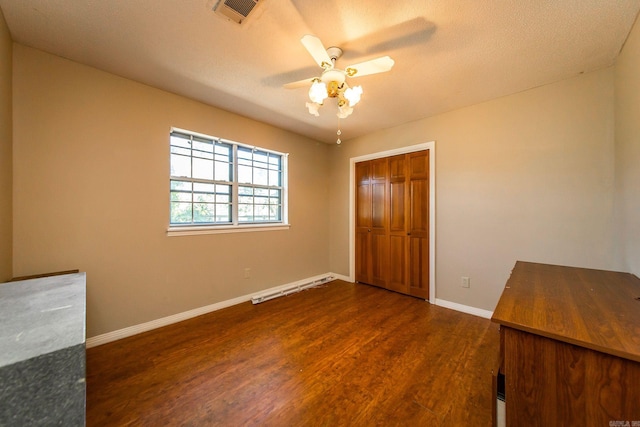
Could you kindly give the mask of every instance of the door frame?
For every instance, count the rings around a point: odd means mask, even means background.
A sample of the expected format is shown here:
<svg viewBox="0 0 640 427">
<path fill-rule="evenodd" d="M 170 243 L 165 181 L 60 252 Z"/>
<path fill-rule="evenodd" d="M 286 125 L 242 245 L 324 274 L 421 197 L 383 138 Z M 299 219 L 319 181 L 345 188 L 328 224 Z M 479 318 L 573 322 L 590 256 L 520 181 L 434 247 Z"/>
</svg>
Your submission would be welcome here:
<svg viewBox="0 0 640 427">
<path fill-rule="evenodd" d="M 350 274 L 349 278 L 351 282 L 355 282 L 355 193 L 354 189 L 355 183 L 355 164 L 359 162 L 425 150 L 429 150 L 429 263 L 429 302 L 435 305 L 436 299 L 436 290 L 435 279 L 436 275 L 435 256 L 436 229 L 435 224 L 436 215 L 435 208 L 435 141 L 432 141 L 419 144 L 350 158 L 349 201 L 349 266 Z"/>
</svg>

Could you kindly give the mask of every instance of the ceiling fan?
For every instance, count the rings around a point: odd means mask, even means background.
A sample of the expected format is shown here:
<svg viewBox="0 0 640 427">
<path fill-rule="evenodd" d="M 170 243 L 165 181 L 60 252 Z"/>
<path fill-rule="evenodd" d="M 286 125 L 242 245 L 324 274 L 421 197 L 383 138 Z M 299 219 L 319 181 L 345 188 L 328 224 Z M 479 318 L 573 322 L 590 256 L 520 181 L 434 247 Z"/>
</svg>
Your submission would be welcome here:
<svg viewBox="0 0 640 427">
<path fill-rule="evenodd" d="M 309 113 L 319 117 L 318 110 L 326 98 L 336 98 L 338 102 L 338 118 L 347 118 L 353 111 L 353 106 L 358 103 L 362 94 L 362 86 L 350 87 L 347 82 L 347 78 L 353 78 L 390 71 L 394 64 L 394 60 L 388 56 L 384 56 L 345 67 L 341 69 L 335 67 L 336 60 L 342 56 L 343 50 L 338 47 L 330 47 L 326 49 L 318 37 L 311 35 L 305 35 L 301 40 L 303 45 L 323 70 L 320 76 L 285 84 L 283 88 L 293 89 L 310 85 L 309 94 L 311 102 L 306 103 Z"/>
</svg>

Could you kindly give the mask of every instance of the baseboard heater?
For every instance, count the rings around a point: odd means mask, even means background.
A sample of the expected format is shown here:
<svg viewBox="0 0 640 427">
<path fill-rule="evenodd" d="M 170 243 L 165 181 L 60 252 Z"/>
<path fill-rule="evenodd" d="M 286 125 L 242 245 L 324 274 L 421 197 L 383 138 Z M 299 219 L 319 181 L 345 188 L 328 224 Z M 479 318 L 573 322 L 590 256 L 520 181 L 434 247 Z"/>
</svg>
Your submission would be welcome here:
<svg viewBox="0 0 640 427">
<path fill-rule="evenodd" d="M 261 294 L 253 296 L 251 300 L 253 304 L 257 304 L 276 298 L 288 295 L 329 282 L 335 279 L 335 277 L 331 275 L 327 275 L 308 282 L 288 285 L 280 289 L 273 289 Z"/>
</svg>

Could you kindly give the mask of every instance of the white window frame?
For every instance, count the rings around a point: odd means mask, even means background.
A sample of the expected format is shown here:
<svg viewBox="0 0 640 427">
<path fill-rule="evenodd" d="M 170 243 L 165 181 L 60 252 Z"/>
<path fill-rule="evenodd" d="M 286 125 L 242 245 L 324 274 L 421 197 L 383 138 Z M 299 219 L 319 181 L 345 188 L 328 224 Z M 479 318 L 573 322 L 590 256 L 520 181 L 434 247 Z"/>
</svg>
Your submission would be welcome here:
<svg viewBox="0 0 640 427">
<path fill-rule="evenodd" d="M 190 224 L 181 225 L 177 224 L 171 224 L 171 180 L 180 177 L 173 177 L 169 169 L 168 191 L 169 195 L 167 199 L 169 203 L 168 215 L 169 225 L 167 229 L 167 236 L 178 236 L 227 233 L 285 230 L 291 228 L 288 219 L 288 154 L 256 146 L 245 144 L 179 128 L 172 127 L 169 134 L 176 132 L 223 143 L 231 145 L 233 150 L 233 175 L 231 183 L 231 196 L 232 222 L 228 224 L 204 224 L 200 225 Z M 238 215 L 238 187 L 244 185 L 238 182 L 238 159 L 237 155 L 238 147 L 265 152 L 281 156 L 282 168 L 281 220 L 276 222 L 267 222 L 245 223 L 239 222 Z M 255 186 L 250 183 L 249 187 Z"/>
</svg>

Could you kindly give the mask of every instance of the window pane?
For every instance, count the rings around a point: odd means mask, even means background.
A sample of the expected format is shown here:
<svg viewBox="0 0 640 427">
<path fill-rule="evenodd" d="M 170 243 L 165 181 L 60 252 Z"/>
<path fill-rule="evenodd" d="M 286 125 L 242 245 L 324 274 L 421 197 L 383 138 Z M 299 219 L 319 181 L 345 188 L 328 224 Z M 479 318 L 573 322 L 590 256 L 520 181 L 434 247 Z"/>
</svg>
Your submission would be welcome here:
<svg viewBox="0 0 640 427">
<path fill-rule="evenodd" d="M 270 219 L 276 221 L 280 221 L 281 219 L 280 212 L 280 208 L 277 206 L 271 206 L 269 207 L 270 213 Z"/>
<path fill-rule="evenodd" d="M 238 182 L 241 183 L 252 183 L 252 168 L 249 166 L 239 165 L 238 168 Z"/>
<path fill-rule="evenodd" d="M 215 160 L 218 161 L 227 163 L 231 163 L 231 161 L 230 154 L 219 154 L 216 149 Z"/>
<path fill-rule="evenodd" d="M 239 196 L 239 203 L 244 204 L 253 204 L 253 197 L 251 196 Z"/>
<path fill-rule="evenodd" d="M 220 181 L 231 181 L 232 172 L 232 168 L 230 164 L 225 162 L 215 161 L 215 180 Z"/>
<path fill-rule="evenodd" d="M 239 219 L 238 217 L 239 222 L 249 222 L 253 221 L 253 205 L 239 204 L 238 210 L 239 212 Z"/>
<path fill-rule="evenodd" d="M 243 147 L 239 147 L 238 150 L 238 159 L 240 160 L 245 159 L 252 160 L 253 157 L 252 152 L 250 149 Z"/>
<path fill-rule="evenodd" d="M 268 221 L 269 219 L 269 211 L 267 206 L 260 205 L 256 205 L 254 208 L 254 220 L 259 221 Z"/>
<path fill-rule="evenodd" d="M 207 203 L 194 203 L 193 208 L 194 218 L 194 222 L 203 223 L 210 223 L 214 222 L 214 205 Z"/>
<path fill-rule="evenodd" d="M 254 171 L 253 178 L 253 184 L 262 185 L 268 185 L 268 176 L 267 171 L 266 169 L 258 168 L 254 168 L 253 173 Z"/>
<path fill-rule="evenodd" d="M 209 158 L 213 158 L 213 141 L 209 141 L 201 139 L 194 138 L 192 148 L 194 151 L 194 156 Z"/>
<path fill-rule="evenodd" d="M 279 186 L 281 185 L 280 178 L 280 172 L 276 171 L 269 171 L 269 180 L 268 184 L 272 186 Z"/>
<path fill-rule="evenodd" d="M 170 222 L 174 224 L 187 223 L 192 223 L 192 203 L 179 203 L 171 202 L 171 217 Z"/>
<path fill-rule="evenodd" d="M 214 184 L 202 183 L 201 183 L 197 182 L 199 183 L 194 183 L 193 186 L 194 191 L 201 192 L 208 192 L 212 193 L 215 192 L 216 187 Z"/>
<path fill-rule="evenodd" d="M 219 222 L 231 222 L 231 210 L 229 205 L 227 204 L 216 204 L 216 221 Z"/>
<path fill-rule="evenodd" d="M 231 186 L 225 185 L 216 185 L 216 193 L 221 194 L 230 194 L 231 192 Z"/>
<path fill-rule="evenodd" d="M 256 151 L 254 154 L 253 158 L 254 162 L 265 164 L 268 163 L 268 154 L 265 152 Z M 263 166 L 265 165 L 260 165 Z"/>
<path fill-rule="evenodd" d="M 191 139 L 189 136 L 177 134 L 172 134 L 170 137 L 170 144 L 173 146 L 181 147 L 186 148 L 190 148 L 191 146 Z"/>
<path fill-rule="evenodd" d="M 195 193 L 194 196 L 194 202 L 199 202 L 214 203 L 215 201 L 215 196 L 214 194 L 204 193 Z"/>
<path fill-rule="evenodd" d="M 281 156 L 277 155 L 271 154 L 269 158 L 269 162 L 271 166 L 270 168 L 280 170 L 281 158 Z"/>
<path fill-rule="evenodd" d="M 178 192 L 172 191 L 171 194 L 171 201 L 187 202 L 191 202 L 192 200 L 192 193 L 190 192 Z"/>
<path fill-rule="evenodd" d="M 213 180 L 213 161 L 197 158 L 193 158 L 193 178 Z"/>
<path fill-rule="evenodd" d="M 232 146 L 230 145 L 218 143 L 215 145 L 215 149 L 216 159 L 230 161 L 230 160 L 232 153 Z"/>
<path fill-rule="evenodd" d="M 189 182 L 173 180 L 170 181 L 170 186 L 171 190 L 176 190 L 191 191 L 192 189 L 192 184 Z"/>
<path fill-rule="evenodd" d="M 183 155 L 187 156 L 191 156 L 191 150 L 187 148 L 176 147 L 172 146 L 171 149 L 171 153 Z"/>
<path fill-rule="evenodd" d="M 171 176 L 187 177 L 191 177 L 191 158 L 189 157 L 175 154 L 171 154 Z"/>
</svg>

